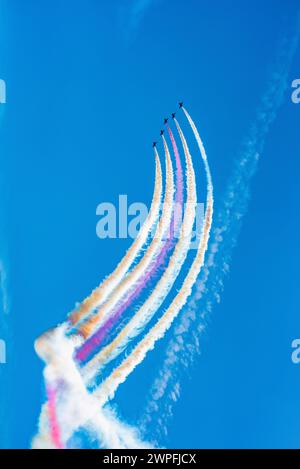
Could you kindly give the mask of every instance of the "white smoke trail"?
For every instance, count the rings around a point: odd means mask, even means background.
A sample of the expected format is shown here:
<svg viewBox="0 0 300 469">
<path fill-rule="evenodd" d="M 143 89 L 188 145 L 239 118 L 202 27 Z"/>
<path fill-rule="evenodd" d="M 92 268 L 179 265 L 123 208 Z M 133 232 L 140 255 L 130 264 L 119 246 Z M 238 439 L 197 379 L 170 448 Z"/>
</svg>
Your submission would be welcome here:
<svg viewBox="0 0 300 469">
<path fill-rule="evenodd" d="M 169 151 L 166 141 L 163 138 L 166 161 L 166 186 L 164 202 L 161 217 L 154 236 L 146 252 L 143 257 L 135 267 L 128 274 L 115 289 L 111 296 L 103 306 L 89 319 L 78 328 L 85 338 L 89 337 L 108 315 L 123 297 L 124 295 L 129 293 L 139 280 L 147 271 L 151 266 L 160 252 L 165 238 L 168 234 L 170 226 L 174 203 L 174 173 Z"/>
<path fill-rule="evenodd" d="M 155 176 L 155 184 L 153 196 L 149 213 L 138 235 L 127 252 L 114 271 L 81 303 L 77 310 L 72 313 L 69 318 L 73 325 L 74 325 L 84 317 L 92 309 L 101 305 L 108 297 L 123 278 L 132 265 L 134 261 L 140 252 L 143 246 L 146 242 L 149 234 L 158 221 L 162 197 L 162 171 L 159 156 L 156 148 L 154 148 L 156 165 Z"/>
<path fill-rule="evenodd" d="M 120 354 L 128 342 L 141 332 L 142 328 L 147 324 L 161 305 L 166 297 L 175 281 L 186 258 L 190 245 L 193 227 L 195 219 L 195 214 L 197 199 L 195 175 L 190 155 L 187 151 L 185 154 L 186 160 L 187 198 L 185 213 L 178 240 L 174 252 L 169 261 L 168 266 L 151 294 L 146 301 L 129 322 L 112 342 L 105 347 L 89 361 L 82 370 L 83 375 L 86 381 L 93 379 L 99 372 L 102 366 L 110 361 Z"/>
<path fill-rule="evenodd" d="M 146 355 L 154 346 L 157 340 L 163 337 L 165 333 L 169 328 L 177 315 L 186 302 L 191 292 L 204 261 L 205 252 L 207 247 L 212 218 L 213 199 L 210 200 L 211 205 L 207 207 L 205 217 L 203 231 L 195 258 L 190 268 L 181 288 L 166 311 L 163 315 L 139 343 L 135 347 L 129 356 L 113 371 L 109 377 L 104 380 L 98 388 L 94 391 L 93 395 L 98 397 L 102 405 L 106 403 L 108 399 L 113 397 L 119 385 L 124 382 L 130 373 L 142 362 Z M 177 121 L 175 120 L 185 152 L 186 158 L 190 158 L 189 150 L 185 138 Z"/>
<path fill-rule="evenodd" d="M 44 372 L 45 382 L 59 388 L 56 410 L 61 439 L 63 447 L 67 447 L 67 443 L 71 440 L 75 432 L 81 429 L 86 429 L 93 439 L 97 439 L 99 446 L 110 449 L 137 448 L 148 448 L 152 445 L 143 442 L 139 439 L 137 430 L 122 423 L 111 410 L 101 408 L 98 401 L 86 389 L 73 359 L 73 355 L 76 345 L 76 337 L 66 338 L 66 328 L 64 324 L 46 333 L 36 341 L 35 347 L 38 354 L 47 363 Z M 38 433 L 32 441 L 32 448 L 56 448 L 52 440 L 48 409 L 48 403 L 43 405 L 39 421 Z"/>
<path fill-rule="evenodd" d="M 236 162 L 232 176 L 228 185 L 223 204 L 218 213 L 208 253 L 202 274 L 196 285 L 196 289 L 174 330 L 173 336 L 166 348 L 166 357 L 157 377 L 151 389 L 147 407 L 140 423 L 145 433 L 150 421 L 153 421 L 155 413 L 155 430 L 158 438 L 167 434 L 167 421 L 172 415 L 174 402 L 179 399 L 181 377 L 184 371 L 190 367 L 199 351 L 199 336 L 205 328 L 205 318 L 212 310 L 214 303 L 219 303 L 224 283 L 224 278 L 228 274 L 232 251 L 237 241 L 243 217 L 247 211 L 250 194 L 250 183 L 257 168 L 259 158 L 264 148 L 265 140 L 271 125 L 275 118 L 283 99 L 287 84 L 288 74 L 292 60 L 296 50 L 299 38 L 299 26 L 293 39 L 284 41 L 270 82 L 257 113 L 257 117 L 243 145 L 241 153 Z"/>
</svg>

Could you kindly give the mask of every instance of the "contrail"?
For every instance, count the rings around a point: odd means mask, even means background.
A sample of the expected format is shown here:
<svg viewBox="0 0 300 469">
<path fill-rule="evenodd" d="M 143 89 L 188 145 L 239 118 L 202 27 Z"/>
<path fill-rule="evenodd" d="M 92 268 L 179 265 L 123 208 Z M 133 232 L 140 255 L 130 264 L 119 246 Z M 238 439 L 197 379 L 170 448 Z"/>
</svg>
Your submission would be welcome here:
<svg viewBox="0 0 300 469">
<path fill-rule="evenodd" d="M 85 339 L 89 337 L 101 323 L 105 316 L 110 313 L 112 309 L 130 289 L 134 287 L 139 278 L 144 274 L 160 251 L 164 236 L 169 230 L 173 207 L 174 181 L 174 176 L 172 164 L 169 152 L 167 145 L 165 145 L 166 167 L 166 185 L 165 196 L 162 213 L 156 232 L 152 241 L 144 256 L 136 266 L 134 267 L 117 287 L 110 298 L 108 300 L 102 307 L 98 309 L 96 313 L 79 327 L 78 330 Z"/>
<path fill-rule="evenodd" d="M 195 176 L 191 159 L 189 153 L 186 154 L 187 200 L 185 214 L 176 248 L 169 261 L 168 266 L 155 288 L 147 300 L 128 323 L 111 343 L 105 347 L 87 363 L 82 372 L 87 380 L 91 379 L 98 373 L 101 366 L 116 357 L 124 348 L 130 339 L 135 337 L 150 320 L 161 305 L 166 297 L 175 281 L 186 258 L 190 245 L 193 227 L 195 219 L 195 213 L 197 198 Z M 168 129 L 176 157 L 179 158 L 178 149 L 171 129 L 168 126 Z"/>
<path fill-rule="evenodd" d="M 74 325 L 93 309 L 103 303 L 123 278 L 130 268 L 147 240 L 149 234 L 158 221 L 162 197 L 162 171 L 159 156 L 156 148 L 154 146 L 156 168 L 155 171 L 155 184 L 153 196 L 149 213 L 137 237 L 132 244 L 128 251 L 112 274 L 109 275 L 79 306 L 75 311 L 70 314 L 69 321 Z"/>
<path fill-rule="evenodd" d="M 142 362 L 146 355 L 154 346 L 157 340 L 163 337 L 166 332 L 181 309 L 185 304 L 191 292 L 195 282 L 203 264 L 205 253 L 207 247 L 212 219 L 213 204 L 211 199 L 211 205 L 207 206 L 204 223 L 203 231 L 195 258 L 190 268 L 181 288 L 164 314 L 140 342 L 135 347 L 128 358 L 124 359 L 123 361 L 99 387 L 94 391 L 93 395 L 97 397 L 103 406 L 107 401 L 113 397 L 119 385 L 124 382 L 129 374 Z M 176 119 L 174 119 L 176 125 L 181 139 L 187 160 L 191 160 L 189 150 L 185 138 L 179 125 Z"/>
<path fill-rule="evenodd" d="M 235 167 L 227 188 L 223 204 L 220 208 L 216 218 L 216 225 L 212 233 L 212 238 L 202 274 L 196 286 L 196 290 L 174 331 L 173 337 L 167 345 L 166 357 L 152 388 L 147 408 L 140 423 L 146 431 L 148 423 L 153 419 L 153 413 L 160 413 L 156 423 L 156 430 L 159 434 L 167 432 L 165 421 L 172 415 L 172 408 L 180 393 L 180 376 L 192 363 L 195 355 L 199 352 L 199 336 L 205 328 L 205 318 L 212 310 L 214 303 L 219 303 L 224 283 L 224 278 L 228 273 L 233 249 L 237 241 L 243 218 L 247 211 L 250 195 L 250 183 L 257 169 L 259 158 L 264 148 L 266 137 L 281 105 L 287 85 L 289 69 L 296 50 L 299 39 L 299 15 L 297 32 L 291 40 L 284 40 L 271 80 L 258 108 L 256 120 L 243 144 L 241 152 L 235 163 Z M 193 326 L 193 332 L 189 329 Z"/>
</svg>

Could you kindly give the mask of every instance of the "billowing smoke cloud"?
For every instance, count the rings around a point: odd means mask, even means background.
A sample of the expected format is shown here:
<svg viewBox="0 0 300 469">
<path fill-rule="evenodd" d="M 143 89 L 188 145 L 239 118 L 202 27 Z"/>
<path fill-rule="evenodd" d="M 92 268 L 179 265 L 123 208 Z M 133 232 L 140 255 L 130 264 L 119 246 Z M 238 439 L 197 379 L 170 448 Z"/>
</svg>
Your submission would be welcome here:
<svg viewBox="0 0 300 469">
<path fill-rule="evenodd" d="M 44 378 L 46 383 L 48 398 L 48 402 L 43 406 L 39 421 L 39 431 L 32 443 L 32 448 L 67 448 L 75 432 L 84 429 L 89 433 L 91 439 L 96 439 L 99 447 L 105 447 L 113 449 L 120 448 L 146 448 L 152 446 L 140 441 L 136 430 L 120 422 L 114 413 L 110 410 L 101 408 L 97 399 L 86 390 L 78 369 L 73 358 L 76 341 L 76 337 L 67 338 L 65 324 L 46 333 L 35 342 L 35 349 L 39 356 L 45 361 Z"/>
</svg>

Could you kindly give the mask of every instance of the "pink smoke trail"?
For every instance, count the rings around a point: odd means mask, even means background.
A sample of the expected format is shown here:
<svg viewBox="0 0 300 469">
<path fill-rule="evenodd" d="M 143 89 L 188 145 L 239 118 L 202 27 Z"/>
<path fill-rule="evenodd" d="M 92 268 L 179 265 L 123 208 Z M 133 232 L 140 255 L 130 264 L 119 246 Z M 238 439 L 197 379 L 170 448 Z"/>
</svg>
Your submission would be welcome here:
<svg viewBox="0 0 300 469">
<path fill-rule="evenodd" d="M 61 441 L 60 430 L 56 414 L 56 392 L 54 388 L 48 384 L 46 388 L 46 390 L 48 398 L 48 407 L 49 421 L 51 438 L 53 442 L 53 443 L 57 449 L 63 449 L 64 447 Z"/>
</svg>

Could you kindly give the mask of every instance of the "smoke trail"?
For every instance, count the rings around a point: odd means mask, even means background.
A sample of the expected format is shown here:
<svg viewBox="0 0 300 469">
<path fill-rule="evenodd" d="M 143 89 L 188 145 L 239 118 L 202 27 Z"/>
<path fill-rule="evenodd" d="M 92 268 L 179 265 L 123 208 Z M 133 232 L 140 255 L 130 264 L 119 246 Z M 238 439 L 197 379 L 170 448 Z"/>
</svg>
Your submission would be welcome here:
<svg viewBox="0 0 300 469">
<path fill-rule="evenodd" d="M 96 435 L 101 444 L 110 448 L 139 447 L 149 447 L 149 444 L 140 441 L 135 430 L 124 425 L 111 415 L 107 415 L 108 411 L 100 408 L 98 400 L 88 392 L 83 383 L 82 378 L 73 359 L 74 350 L 81 344 L 81 338 L 77 335 L 72 335 L 67 339 L 68 325 L 64 324 L 53 330 L 48 332 L 37 340 L 35 346 L 37 353 L 47 364 L 44 370 L 44 376 L 47 386 L 57 387 L 56 414 L 61 417 L 53 427 L 53 418 L 49 420 L 49 415 L 53 417 L 49 409 L 49 402 L 43 406 L 39 422 L 39 432 L 32 442 L 33 447 L 53 447 L 54 434 L 57 430 L 58 421 L 62 444 L 65 446 L 74 433 L 75 428 L 87 428 Z M 165 145 L 167 174 L 166 191 L 162 217 L 157 232 L 162 232 L 161 239 L 167 228 L 167 221 L 171 219 L 168 213 L 173 211 L 169 208 L 173 201 L 174 186 L 172 165 L 167 145 Z"/>
<path fill-rule="evenodd" d="M 169 328 L 177 315 L 186 302 L 190 294 L 204 261 L 204 257 L 207 246 L 212 219 L 212 211 L 213 207 L 211 198 L 211 205 L 207 207 L 206 212 L 203 230 L 196 256 L 190 268 L 181 288 L 164 314 L 140 342 L 139 342 L 131 353 L 94 392 L 93 395 L 97 396 L 102 406 L 109 399 L 113 397 L 119 385 L 124 382 L 129 374 L 134 370 L 136 366 L 142 362 L 146 355 L 154 346 L 157 340 L 163 337 L 165 333 Z M 187 160 L 191 160 L 188 147 L 184 136 L 178 123 L 175 118 L 175 122 L 179 133 Z"/>
<path fill-rule="evenodd" d="M 92 443 L 97 444 L 97 448 L 102 449 L 148 449 L 153 448 L 151 444 L 140 440 L 137 429 L 125 424 L 118 419 L 114 412 L 106 407 L 105 409 L 100 408 L 96 400 L 92 399 L 89 394 L 73 393 L 70 397 L 67 393 L 65 397 L 69 404 L 68 410 L 73 409 L 73 414 L 66 414 L 64 407 L 59 408 L 59 412 L 65 416 L 61 423 L 61 428 L 64 428 L 64 434 L 68 438 L 64 445 L 62 445 L 61 449 L 70 449 L 80 447 L 80 443 L 74 439 L 74 434 L 84 430 L 89 436 Z M 57 449 L 57 447 L 53 442 L 48 420 L 49 412 L 48 403 L 43 405 L 39 420 L 39 429 L 37 435 L 33 438 L 31 446 L 34 449 Z M 87 413 L 85 418 L 82 412 L 80 421 L 77 419 L 79 405 Z"/>
<path fill-rule="evenodd" d="M 101 366 L 116 357 L 124 348 L 130 339 L 135 337 L 153 316 L 165 299 L 175 281 L 186 258 L 190 245 L 193 226 L 195 218 L 195 212 L 197 200 L 195 176 L 191 159 L 189 153 L 186 153 L 187 200 L 185 214 L 176 248 L 169 261 L 168 266 L 155 288 L 147 300 L 113 341 L 92 358 L 82 370 L 86 380 L 92 379 L 98 373 Z M 168 127 L 169 132 L 175 155 L 179 160 L 179 155 L 176 143 L 171 129 Z"/>
<path fill-rule="evenodd" d="M 179 217 L 176 209 L 172 216 L 170 231 L 167 241 L 165 242 L 161 251 L 154 261 L 151 267 L 139 280 L 134 290 L 120 305 L 109 317 L 102 325 L 81 347 L 76 354 L 76 358 L 81 361 L 86 359 L 89 354 L 98 347 L 119 319 L 124 311 L 128 309 L 128 308 L 155 275 L 159 268 L 165 260 L 169 252 L 173 247 L 175 243 L 174 233 L 176 233 L 180 224 L 180 215 Z M 175 201 L 180 207 L 180 212 L 182 212 L 183 204 L 183 186 L 181 162 L 174 138 L 173 138 L 176 163 L 176 188 L 177 186 Z M 167 144 L 163 136 L 164 147 L 167 148 Z"/>
<path fill-rule="evenodd" d="M 149 234 L 158 221 L 162 195 L 162 173 L 160 161 L 158 153 L 154 146 L 156 167 L 155 174 L 155 184 L 153 196 L 149 213 L 137 237 L 132 244 L 127 253 L 118 265 L 114 272 L 107 277 L 80 305 L 78 309 L 70 314 L 69 321 L 74 325 L 79 321 L 92 309 L 103 303 L 118 284 L 132 265 L 135 259 L 148 238 Z"/>
<path fill-rule="evenodd" d="M 56 394 L 55 389 L 51 385 L 47 385 L 46 387 L 46 391 L 48 398 L 48 412 L 50 432 L 51 438 L 55 447 L 59 449 L 62 449 L 63 447 L 60 436 L 60 430 L 56 414 Z"/>
<path fill-rule="evenodd" d="M 174 331 L 173 337 L 169 342 L 167 346 L 166 358 L 152 387 L 147 407 L 141 422 L 145 432 L 149 423 L 153 418 L 153 414 L 158 412 L 159 416 L 156 420 L 157 437 L 167 433 L 166 420 L 172 416 L 172 409 L 180 394 L 180 378 L 184 371 L 190 366 L 199 350 L 199 336 L 205 328 L 205 318 L 212 310 L 214 303 L 219 303 L 224 283 L 224 279 L 228 272 L 233 249 L 237 241 L 243 218 L 247 211 L 250 194 L 250 185 L 252 178 L 256 171 L 259 158 L 264 148 L 265 140 L 282 102 L 287 84 L 288 75 L 292 60 L 296 50 L 299 38 L 299 26 L 293 40 L 284 40 L 268 88 L 262 99 L 257 114 L 256 120 L 243 144 L 241 152 L 235 163 L 235 167 L 227 188 L 223 204 L 219 210 L 216 220 L 208 253 L 202 274 L 196 286 L 196 290 L 189 302 L 186 309 Z"/>
<path fill-rule="evenodd" d="M 86 339 L 93 333 L 107 315 L 111 312 L 113 307 L 117 305 L 120 300 L 124 300 L 123 296 L 136 286 L 137 282 L 141 280 L 160 252 L 163 240 L 166 235 L 170 230 L 170 225 L 173 209 L 174 181 L 174 177 L 172 164 L 168 147 L 164 140 L 166 163 L 166 187 L 165 196 L 162 213 L 156 232 L 152 241 L 144 256 L 134 268 L 123 280 L 118 286 L 105 304 L 89 319 L 79 327 L 80 334 Z M 83 357 L 91 344 L 85 343 L 78 353 L 79 360 L 82 353 Z"/>
<path fill-rule="evenodd" d="M 47 388 L 57 389 L 55 400 L 55 412 L 54 405 L 50 401 L 43 405 L 39 421 L 38 433 L 32 441 L 32 448 L 39 448 L 68 447 L 76 430 L 86 429 L 93 439 L 97 440 L 99 447 L 104 447 L 112 449 L 121 448 L 148 448 L 152 446 L 148 443 L 142 442 L 139 438 L 137 430 L 130 427 L 120 422 L 110 409 L 103 409 L 99 406 L 99 402 L 87 391 L 73 359 L 73 355 L 77 339 L 74 335 L 70 338 L 66 337 L 67 327 L 63 325 L 46 333 L 35 342 L 36 353 L 47 363 L 44 372 L 44 376 Z M 54 411 L 58 417 L 53 426 L 53 417 Z M 59 433 L 59 440 L 56 439 Z"/>
<path fill-rule="evenodd" d="M 190 293 L 191 288 L 202 264 L 206 247 L 208 234 L 207 218 L 196 257 L 183 284 L 182 288 L 167 310 L 156 324 L 137 346 L 131 354 L 104 382 L 93 394 L 89 393 L 74 360 L 74 352 L 81 342 L 81 338 L 77 335 L 66 336 L 68 329 L 68 325 L 64 324 L 48 332 L 38 339 L 35 344 L 36 353 L 47 363 L 44 372 L 44 377 L 48 394 L 48 402 L 43 406 L 39 422 L 39 431 L 32 444 L 33 448 L 50 447 L 68 447 L 76 430 L 87 429 L 91 435 L 96 435 L 100 447 L 118 448 L 149 447 L 149 444 L 141 442 L 134 429 L 126 427 L 113 416 L 102 406 L 114 393 L 119 384 L 125 380 L 128 375 L 154 345 L 157 340 L 162 337 L 185 302 Z M 195 213 L 196 196 L 195 177 L 190 154 L 183 134 L 177 121 L 175 121 L 184 150 L 187 168 L 187 194 L 189 205 L 185 214 L 183 225 L 189 220 L 189 229 L 192 230 Z M 167 146 L 164 140 L 166 156 L 171 164 Z M 172 180 L 173 182 L 172 166 L 170 166 Z M 182 226 L 181 235 L 185 234 Z"/>
</svg>

